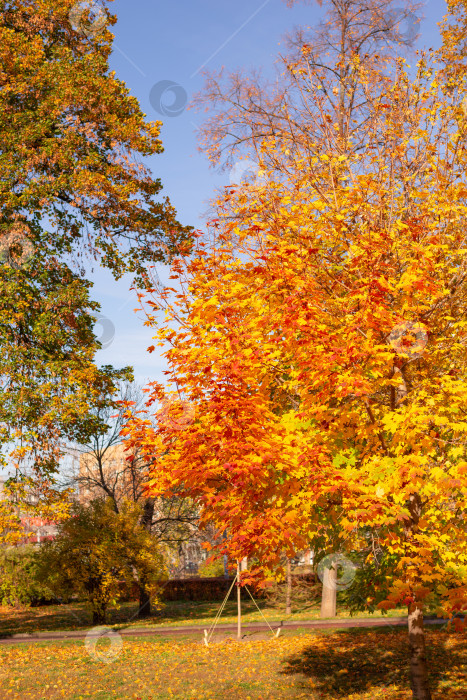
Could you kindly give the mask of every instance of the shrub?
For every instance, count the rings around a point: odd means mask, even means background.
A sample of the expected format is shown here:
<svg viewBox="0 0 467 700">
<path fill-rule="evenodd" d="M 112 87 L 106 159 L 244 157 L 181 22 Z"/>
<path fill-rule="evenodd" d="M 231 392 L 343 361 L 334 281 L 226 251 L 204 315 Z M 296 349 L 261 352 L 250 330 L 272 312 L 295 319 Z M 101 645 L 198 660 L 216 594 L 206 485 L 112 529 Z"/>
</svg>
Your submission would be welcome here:
<svg viewBox="0 0 467 700">
<path fill-rule="evenodd" d="M 24 545 L 0 548 L 0 601 L 2 605 L 15 607 L 37 605 L 43 603 L 58 602 L 52 591 L 44 583 L 39 580 L 38 573 L 38 547 L 33 545 Z"/>
<path fill-rule="evenodd" d="M 60 590 L 77 594 L 89 602 L 93 615 L 94 624 L 106 623 L 108 606 L 124 593 L 124 589 L 144 582 L 145 587 L 155 598 L 165 574 L 163 558 L 152 535 L 139 526 L 140 510 L 136 504 L 125 503 L 118 514 L 114 511 L 110 502 L 96 499 L 86 506 L 74 504 L 70 518 L 61 524 L 59 533 L 54 541 L 45 543 L 41 549 L 39 560 L 39 574 L 41 579 L 54 590 Z"/>
<path fill-rule="evenodd" d="M 233 577 L 226 578 L 222 577 L 210 577 L 206 578 L 178 579 L 170 579 L 164 587 L 162 593 L 162 599 L 166 601 L 184 600 L 189 601 L 220 601 L 224 598 L 230 587 L 233 581 Z M 249 586 L 250 590 L 255 597 L 262 597 L 264 592 Z M 242 597 L 246 600 L 251 600 L 244 588 L 242 588 Z M 236 588 L 231 594 L 232 598 L 236 595 Z"/>
<path fill-rule="evenodd" d="M 164 600 L 173 600 L 210 601 L 223 599 L 231 585 L 233 579 L 217 578 L 212 577 L 203 579 L 199 578 L 187 579 L 173 579 L 169 580 L 164 588 L 162 595 Z"/>
</svg>

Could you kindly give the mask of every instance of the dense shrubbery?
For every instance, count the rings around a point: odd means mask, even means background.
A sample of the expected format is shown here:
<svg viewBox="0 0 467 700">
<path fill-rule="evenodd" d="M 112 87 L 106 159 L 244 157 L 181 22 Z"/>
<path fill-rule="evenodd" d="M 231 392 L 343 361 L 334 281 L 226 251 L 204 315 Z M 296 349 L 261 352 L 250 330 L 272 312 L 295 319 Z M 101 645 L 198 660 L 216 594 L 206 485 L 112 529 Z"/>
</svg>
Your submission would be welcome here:
<svg viewBox="0 0 467 700">
<path fill-rule="evenodd" d="M 38 568 L 40 578 L 54 591 L 64 591 L 87 600 L 92 610 L 94 624 L 106 623 L 108 607 L 124 593 L 124 589 L 130 590 L 143 582 L 157 604 L 160 586 L 166 576 L 163 558 L 153 537 L 139 525 L 140 509 L 137 505 L 125 502 L 117 514 L 113 508 L 111 502 L 96 499 L 86 506 L 73 504 L 72 516 L 61 525 L 59 533 L 54 541 L 45 543 L 41 549 Z"/>
<path fill-rule="evenodd" d="M 37 576 L 38 558 L 38 548 L 33 545 L 24 545 L 22 546 L 8 547 L 0 549 L 0 604 L 7 606 L 26 606 L 52 602 L 58 602 L 57 598 L 47 586 L 39 581 Z"/>
<path fill-rule="evenodd" d="M 167 582 L 162 595 L 163 600 L 181 600 L 204 601 L 222 600 L 226 594 L 232 582 L 233 578 L 215 577 L 209 577 L 207 578 L 179 579 L 173 579 Z"/>
</svg>

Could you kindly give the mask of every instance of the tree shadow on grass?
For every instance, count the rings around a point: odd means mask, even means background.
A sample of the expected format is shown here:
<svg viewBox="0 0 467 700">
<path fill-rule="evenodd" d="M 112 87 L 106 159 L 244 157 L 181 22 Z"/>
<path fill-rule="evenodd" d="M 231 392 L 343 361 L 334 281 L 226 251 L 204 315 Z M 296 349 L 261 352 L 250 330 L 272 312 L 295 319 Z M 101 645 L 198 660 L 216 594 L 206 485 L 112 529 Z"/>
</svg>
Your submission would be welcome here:
<svg viewBox="0 0 467 700">
<path fill-rule="evenodd" d="M 388 688 L 398 692 L 410 690 L 409 669 L 409 649 L 406 629 L 374 630 L 353 629 L 340 631 L 329 635 L 315 635 L 314 643 L 300 653 L 285 660 L 286 667 L 280 672 L 287 675 L 299 674 L 313 680 L 314 690 L 322 700 L 337 700 L 364 692 L 381 692 Z M 449 698 L 465 698 L 467 651 L 465 638 L 444 632 L 427 630 L 427 654 L 431 689 L 442 693 L 450 687 L 454 693 Z M 458 667 L 458 673 L 452 674 L 453 667 Z M 454 641 L 452 647 L 448 640 Z"/>
<path fill-rule="evenodd" d="M 82 602 L 73 602 L 68 604 L 42 606 L 20 609 L 0 607 L 0 639 L 10 637 L 14 634 L 28 634 L 38 632 L 47 632 L 84 629 L 92 627 L 92 615 L 87 604 Z M 108 625 L 123 628 L 129 625 L 137 623 L 144 626 L 161 625 L 186 621 L 193 623 L 215 617 L 222 601 L 204 601 L 200 602 L 188 601 L 168 601 L 163 604 L 160 611 L 154 610 L 152 615 L 148 618 L 137 620 L 138 608 L 138 603 L 134 601 L 120 603 L 118 607 L 108 607 Z M 229 615 L 235 615 L 237 610 L 236 601 L 230 601 L 225 608 L 221 621 Z M 247 601 L 242 604 L 245 615 L 255 611 L 254 605 Z"/>
<path fill-rule="evenodd" d="M 28 634 L 40 632 L 50 632 L 86 629 L 93 626 L 92 615 L 88 604 L 81 602 L 73 602 L 60 605 L 52 605 L 32 607 L 16 608 L 0 607 L 0 639 L 10 637 L 14 634 Z M 122 604 L 118 607 L 109 608 L 109 614 L 108 625 L 124 624 L 136 618 L 139 604 L 132 602 Z"/>
<path fill-rule="evenodd" d="M 28 634 L 43 631 L 77 629 L 89 626 L 92 617 L 82 604 L 71 603 L 67 605 L 55 605 L 35 607 L 15 608 L 0 608 L 0 638 L 6 638 L 16 634 Z"/>
</svg>

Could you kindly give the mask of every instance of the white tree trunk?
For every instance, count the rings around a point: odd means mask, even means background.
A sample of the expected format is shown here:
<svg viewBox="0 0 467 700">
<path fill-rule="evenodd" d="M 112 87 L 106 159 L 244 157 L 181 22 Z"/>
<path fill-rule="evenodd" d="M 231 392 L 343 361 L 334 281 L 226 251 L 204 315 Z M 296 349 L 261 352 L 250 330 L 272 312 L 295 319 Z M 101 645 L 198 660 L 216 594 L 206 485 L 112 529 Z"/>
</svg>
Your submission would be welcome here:
<svg viewBox="0 0 467 700">
<path fill-rule="evenodd" d="M 336 616 L 336 596 L 337 588 L 336 584 L 337 580 L 337 567 L 333 567 L 324 569 L 321 608 L 321 618 L 330 618 Z"/>
</svg>

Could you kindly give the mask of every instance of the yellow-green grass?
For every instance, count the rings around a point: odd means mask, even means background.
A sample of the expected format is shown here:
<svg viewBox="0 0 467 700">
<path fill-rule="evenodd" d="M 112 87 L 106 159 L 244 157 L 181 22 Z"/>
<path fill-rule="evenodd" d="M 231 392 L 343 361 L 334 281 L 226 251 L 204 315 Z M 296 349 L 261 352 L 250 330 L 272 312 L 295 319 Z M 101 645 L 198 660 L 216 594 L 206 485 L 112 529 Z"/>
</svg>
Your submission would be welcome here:
<svg viewBox="0 0 467 700">
<path fill-rule="evenodd" d="M 51 632 L 59 630 L 85 629 L 92 627 L 92 618 L 88 607 L 83 603 L 72 603 L 68 605 L 45 606 L 20 609 L 0 608 L 0 637 L 18 634 L 37 632 Z M 162 609 L 146 620 L 137 620 L 138 607 L 136 602 L 124 603 L 109 610 L 109 626 L 168 626 L 211 625 L 222 602 L 214 602 L 175 601 L 162 604 Z M 259 599 L 258 604 L 268 622 L 320 619 L 320 609 L 318 604 L 300 605 L 294 606 L 292 615 L 286 615 L 283 608 L 269 606 Z M 241 603 L 244 623 L 263 621 L 262 617 L 251 600 Z M 233 599 L 228 602 L 220 619 L 221 623 L 236 623 L 237 606 Z M 351 616 L 346 609 L 340 608 L 338 612 L 338 619 L 347 619 Z M 359 617 L 372 618 L 381 618 L 383 613 L 377 612 L 373 614 L 359 614 Z M 389 611 L 390 616 L 405 616 L 406 609 Z"/>
<path fill-rule="evenodd" d="M 110 664 L 98 659 L 95 654 L 108 654 L 109 640 L 99 642 L 94 651 L 82 642 L 41 643 L 0 646 L 0 695 L 3 700 L 83 700 L 88 697 L 97 700 L 148 700 L 176 698 L 180 700 L 283 700 L 304 698 L 317 700 L 411 700 L 407 670 L 407 645 L 406 630 L 358 630 L 327 633 L 285 633 L 284 637 L 243 642 L 229 640 L 206 647 L 200 639 L 166 640 L 158 638 L 123 639 L 121 649 Z M 467 683 L 467 646 L 465 636 L 429 629 L 427 633 L 429 665 L 434 700 L 465 700 Z"/>
</svg>

